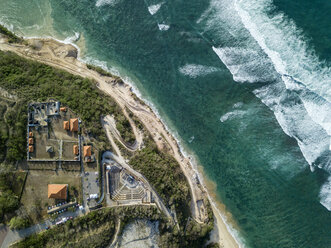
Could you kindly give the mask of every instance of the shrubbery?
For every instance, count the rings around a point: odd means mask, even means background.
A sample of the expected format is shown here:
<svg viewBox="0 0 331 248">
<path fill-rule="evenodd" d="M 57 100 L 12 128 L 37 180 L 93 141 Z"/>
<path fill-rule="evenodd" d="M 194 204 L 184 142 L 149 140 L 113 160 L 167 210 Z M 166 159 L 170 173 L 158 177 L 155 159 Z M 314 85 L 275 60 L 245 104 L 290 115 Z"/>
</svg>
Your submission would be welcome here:
<svg viewBox="0 0 331 248">
<path fill-rule="evenodd" d="M 0 222 L 2 222 L 5 214 L 12 212 L 18 208 L 19 206 L 19 196 L 21 192 L 23 183 L 24 181 L 24 177 L 22 173 L 4 172 L 0 173 Z"/>
<path fill-rule="evenodd" d="M 135 136 L 131 129 L 131 127 L 130 123 L 124 115 L 119 115 L 121 116 L 115 116 L 116 122 L 116 127 L 119 132 L 120 132 L 121 136 L 125 142 L 126 143 L 130 145 L 134 144 L 135 140 Z"/>
<path fill-rule="evenodd" d="M 22 229 L 28 227 L 30 224 L 30 222 L 28 218 L 24 218 L 19 216 L 15 216 L 17 217 L 14 217 L 10 220 L 9 225 L 11 229 Z"/>
<path fill-rule="evenodd" d="M 11 43 L 19 43 L 23 42 L 23 39 L 17 36 L 6 28 L 4 26 L 0 25 L 0 33 L 6 35 L 8 38 L 8 42 Z"/>
<path fill-rule="evenodd" d="M 124 83 L 120 77 L 116 76 L 105 70 L 100 67 L 89 64 L 86 64 L 87 68 L 93 70 L 97 72 L 102 76 L 112 77 L 113 78 L 115 83 L 119 83 L 120 84 Z"/>
<path fill-rule="evenodd" d="M 213 214 L 207 201 L 207 209 L 209 216 L 207 223 L 203 224 L 199 224 L 192 219 L 190 210 L 191 198 L 190 189 L 187 181 L 177 161 L 171 156 L 161 151 L 159 151 L 155 143 L 150 137 L 145 140 L 145 147 L 134 155 L 130 161 L 133 168 L 141 172 L 156 190 L 168 207 L 175 209 L 180 229 L 179 231 L 175 226 L 169 230 L 167 225 L 160 223 L 161 235 L 160 243 L 162 247 L 202 247 L 209 238 L 209 234 L 213 227 Z"/>
<path fill-rule="evenodd" d="M 191 198 L 189 186 L 187 181 L 179 165 L 175 159 L 169 155 L 158 150 L 155 143 L 150 139 L 145 139 L 145 148 L 137 152 L 137 154 L 133 156 L 129 163 L 133 166 L 133 168 L 141 172 L 155 188 L 158 193 L 168 206 L 168 207 L 175 206 L 177 216 L 180 226 L 186 227 L 185 226 L 187 219 L 190 215 L 190 204 Z"/>
<path fill-rule="evenodd" d="M 7 111 L 5 118 L 6 118 L 7 122 L 6 124 L 8 127 L 9 132 L 7 134 L 7 138 L 4 144 L 8 148 L 3 150 L 6 151 L 6 161 L 11 163 L 22 160 L 26 157 L 26 127 L 27 119 L 26 110 L 26 106 L 24 101 L 17 101 L 14 107 Z"/>
<path fill-rule="evenodd" d="M 4 215 L 5 214 L 14 211 L 19 205 L 19 201 L 18 196 L 16 196 L 11 190 L 1 191 L 0 202 L 0 220 L 1 222 Z"/>
</svg>

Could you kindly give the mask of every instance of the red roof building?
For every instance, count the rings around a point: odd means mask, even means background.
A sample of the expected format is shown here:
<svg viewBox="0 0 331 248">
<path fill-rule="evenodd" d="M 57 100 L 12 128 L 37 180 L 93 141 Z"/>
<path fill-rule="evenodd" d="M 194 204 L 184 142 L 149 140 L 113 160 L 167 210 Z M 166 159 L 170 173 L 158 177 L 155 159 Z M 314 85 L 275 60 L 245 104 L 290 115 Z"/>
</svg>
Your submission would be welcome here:
<svg viewBox="0 0 331 248">
<path fill-rule="evenodd" d="M 33 145 L 29 145 L 29 153 L 32 153 L 34 150 L 34 146 Z"/>
<path fill-rule="evenodd" d="M 78 131 L 78 119 L 76 118 L 74 119 L 70 119 L 70 131 L 74 132 L 77 131 Z"/>
<path fill-rule="evenodd" d="M 69 130 L 69 121 L 63 121 L 63 129 L 65 130 Z"/>
<path fill-rule="evenodd" d="M 79 150 L 78 145 L 74 145 L 73 147 L 73 151 L 74 155 L 78 155 L 79 154 Z"/>
<path fill-rule="evenodd" d="M 83 151 L 84 158 L 85 157 L 93 155 L 91 153 L 91 146 L 84 146 Z"/>
<path fill-rule="evenodd" d="M 59 199 L 67 200 L 67 193 L 68 185 L 66 184 L 49 184 L 48 187 L 48 198 Z"/>
</svg>

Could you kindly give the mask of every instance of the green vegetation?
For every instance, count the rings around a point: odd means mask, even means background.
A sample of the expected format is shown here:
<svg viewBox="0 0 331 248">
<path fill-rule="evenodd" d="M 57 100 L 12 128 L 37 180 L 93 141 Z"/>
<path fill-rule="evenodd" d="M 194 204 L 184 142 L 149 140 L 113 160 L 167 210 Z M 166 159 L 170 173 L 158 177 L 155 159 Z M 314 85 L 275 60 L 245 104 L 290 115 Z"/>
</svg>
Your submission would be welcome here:
<svg viewBox="0 0 331 248">
<path fill-rule="evenodd" d="M 105 70 L 100 67 L 89 64 L 86 64 L 87 68 L 93 70 L 97 72 L 102 76 L 104 76 L 111 77 L 117 80 L 120 79 L 118 76 L 116 76 Z"/>
<path fill-rule="evenodd" d="M 4 127 L 1 134 L 1 146 L 3 147 L 2 151 L 3 156 L 0 156 L 0 163 L 4 161 L 10 163 L 24 159 L 26 156 L 26 122 L 27 124 L 26 107 L 24 101 L 19 100 L 15 103 L 10 108 L 8 104 L 7 110 L 4 116 L 3 125 Z"/>
<path fill-rule="evenodd" d="M 211 243 L 207 245 L 206 248 L 220 248 L 220 245 L 217 243 Z"/>
<path fill-rule="evenodd" d="M 0 216 L 2 220 L 4 216 L 4 214 L 9 213 L 15 210 L 16 210 L 19 205 L 19 200 L 18 196 L 13 193 L 12 191 L 8 190 L 4 191 L 2 191 L 0 199 Z"/>
<path fill-rule="evenodd" d="M 9 213 L 11 213 L 18 208 L 19 204 L 19 200 L 22 190 L 23 184 L 25 179 L 26 173 L 22 172 L 4 172 L 0 173 L 0 222 L 3 222 L 5 219 L 5 215 Z"/>
<path fill-rule="evenodd" d="M 11 43 L 19 43 L 23 42 L 23 39 L 17 36 L 6 28 L 4 26 L 0 25 L 0 33 L 6 35 L 8 38 L 8 42 Z"/>
<path fill-rule="evenodd" d="M 130 161 L 133 168 L 139 171 L 150 181 L 167 205 L 175 207 L 177 216 L 180 226 L 185 227 L 186 221 L 190 214 L 190 205 L 191 197 L 188 183 L 184 175 L 175 159 L 169 155 L 158 150 L 155 143 L 150 138 L 145 140 L 145 148 L 138 152 Z"/>
<path fill-rule="evenodd" d="M 56 69 L 44 64 L 25 59 L 13 53 L 0 51 L 0 86 L 12 93 L 15 93 L 20 99 L 20 103 L 16 113 L 8 114 L 8 126 L 14 126 L 15 139 L 5 139 L 11 144 L 7 144 L 7 152 L 10 151 L 7 155 L 7 161 L 21 160 L 25 155 L 26 114 L 26 107 L 28 102 L 33 101 L 46 101 L 51 98 L 61 101 L 65 105 L 69 106 L 72 110 L 78 114 L 83 121 L 84 128 L 87 133 L 98 140 L 102 149 L 110 149 L 109 143 L 104 130 L 101 125 L 100 116 L 109 114 L 113 114 L 121 127 L 122 125 L 121 134 L 125 140 L 132 141 L 131 127 L 125 117 L 123 116 L 120 108 L 113 99 L 100 91 L 91 80 L 70 74 L 62 70 Z M 4 143 L 1 138 L 0 145 Z"/>
<path fill-rule="evenodd" d="M 41 233 L 32 235 L 20 242 L 12 246 L 17 248 L 34 247 L 93 247 L 107 247 L 113 238 L 115 233 L 117 224 L 120 219 L 121 223 L 121 228 L 132 220 L 138 218 L 146 218 L 152 220 L 162 219 L 156 207 L 140 206 L 131 206 L 129 207 L 121 207 L 109 208 L 91 212 L 85 216 L 70 220 L 63 224 L 50 229 Z"/>
<path fill-rule="evenodd" d="M 8 139 L 8 128 L 4 118 L 0 118 L 0 156 L 0 162 L 1 162 L 5 159 L 6 155 L 6 143 Z M 1 104 L 1 100 L 0 102 L 0 116 L 4 117 L 7 110 L 7 106 L 5 104 Z"/>
<path fill-rule="evenodd" d="M 134 154 L 134 152 L 132 152 L 122 145 L 121 141 L 120 143 L 116 138 L 114 141 L 115 143 L 119 149 L 121 154 L 124 158 L 129 160 Z"/>
<path fill-rule="evenodd" d="M 134 115 L 131 110 L 128 109 L 130 108 L 125 107 L 125 109 L 127 112 L 129 116 L 134 123 L 137 128 L 142 131 L 146 128 L 144 126 L 137 116 Z M 137 100 L 142 101 L 134 94 L 131 95 L 135 96 L 135 100 L 139 99 Z"/>
<path fill-rule="evenodd" d="M 19 216 L 16 216 L 14 217 L 10 220 L 9 225 L 11 229 L 22 229 L 28 227 L 30 224 L 30 222 L 28 218 L 24 218 Z"/>
<path fill-rule="evenodd" d="M 115 116 L 116 122 L 116 127 L 119 132 L 120 132 L 122 139 L 123 137 L 124 142 L 130 145 L 134 144 L 135 140 L 135 136 L 131 129 L 131 127 L 130 123 L 124 115 L 119 115 L 121 116 Z"/>
<path fill-rule="evenodd" d="M 209 237 L 209 234 L 213 227 L 213 215 L 210 207 L 207 202 L 207 206 L 209 217 L 207 223 L 201 225 L 195 222 L 191 217 L 190 206 L 191 200 L 190 189 L 187 181 L 177 161 L 171 156 L 159 150 L 154 142 L 150 137 L 144 140 L 145 147 L 134 155 L 130 161 L 133 168 L 141 172 L 153 186 L 166 204 L 170 208 L 175 210 L 179 224 L 180 230 L 173 229 L 171 233 L 166 229 L 163 229 L 161 224 L 161 233 L 162 234 L 161 244 L 172 244 L 172 247 L 203 247 L 203 246 Z"/>
</svg>

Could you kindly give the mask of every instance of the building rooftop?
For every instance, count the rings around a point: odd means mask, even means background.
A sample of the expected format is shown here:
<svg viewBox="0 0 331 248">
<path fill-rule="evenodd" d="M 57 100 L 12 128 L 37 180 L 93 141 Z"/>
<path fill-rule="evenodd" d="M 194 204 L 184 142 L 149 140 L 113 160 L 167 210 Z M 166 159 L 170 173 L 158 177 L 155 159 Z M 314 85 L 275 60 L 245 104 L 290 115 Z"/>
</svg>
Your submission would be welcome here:
<svg viewBox="0 0 331 248">
<path fill-rule="evenodd" d="M 31 153 L 35 150 L 34 149 L 33 145 L 29 145 L 29 153 Z"/>
<path fill-rule="evenodd" d="M 74 132 L 77 131 L 78 131 L 78 119 L 76 118 L 72 119 L 70 119 L 70 131 Z"/>
<path fill-rule="evenodd" d="M 79 154 L 79 150 L 78 145 L 73 145 L 73 153 L 74 155 L 78 155 Z"/>
<path fill-rule="evenodd" d="M 83 151 L 84 158 L 85 157 L 93 155 L 91 153 L 91 146 L 84 146 Z"/>
<path fill-rule="evenodd" d="M 67 200 L 67 193 L 68 185 L 66 184 L 49 184 L 48 187 L 48 198 L 61 199 L 65 200 L 66 198 Z"/>
<path fill-rule="evenodd" d="M 34 143 L 34 142 L 33 138 L 29 138 L 29 142 L 28 140 L 29 145 L 35 144 Z"/>
<path fill-rule="evenodd" d="M 69 121 L 63 121 L 63 129 L 65 130 L 69 130 Z"/>
</svg>

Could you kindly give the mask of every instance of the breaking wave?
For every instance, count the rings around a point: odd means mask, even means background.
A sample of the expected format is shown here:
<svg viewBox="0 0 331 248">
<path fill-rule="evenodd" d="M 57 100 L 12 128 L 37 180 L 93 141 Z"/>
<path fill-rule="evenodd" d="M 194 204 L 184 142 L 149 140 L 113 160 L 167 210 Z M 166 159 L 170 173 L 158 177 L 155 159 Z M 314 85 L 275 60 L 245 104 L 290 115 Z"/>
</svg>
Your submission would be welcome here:
<svg viewBox="0 0 331 248">
<path fill-rule="evenodd" d="M 169 25 L 165 24 L 158 24 L 158 27 L 160 31 L 166 31 L 171 27 Z"/>
<path fill-rule="evenodd" d="M 286 134 L 295 139 L 312 171 L 318 167 L 331 174 L 331 154 L 330 149 L 331 127 L 331 70 L 324 62 L 319 60 L 313 49 L 309 47 L 301 30 L 296 27 L 295 23 L 281 12 L 276 12 L 271 0 L 250 0 L 222 1 L 212 0 L 209 7 L 197 21 L 197 25 L 204 25 L 205 30 L 215 34 L 213 50 L 230 71 L 235 81 L 243 83 L 255 83 L 258 87 L 253 92 L 261 101 L 273 111 L 278 122 Z M 322 188 L 320 194 L 321 202 L 327 209 L 331 209 L 330 179 Z M 221 121 L 225 121 L 234 116 L 236 110 L 221 117 Z"/>
<path fill-rule="evenodd" d="M 97 0 L 96 5 L 96 7 L 100 7 L 105 5 L 109 5 L 112 6 L 116 4 L 117 2 L 117 0 Z"/>
<path fill-rule="evenodd" d="M 243 105 L 243 103 L 242 102 L 238 102 L 233 105 L 233 111 L 228 112 L 220 117 L 220 121 L 223 122 L 228 121 L 226 120 L 231 120 L 238 117 L 242 117 L 245 113 L 246 115 L 246 111 L 240 109 Z"/>
<path fill-rule="evenodd" d="M 233 119 L 237 117 L 239 117 L 245 114 L 245 111 L 241 110 L 235 110 L 231 112 L 229 112 L 227 113 L 222 116 L 221 116 L 220 120 L 221 122 L 225 122 L 225 121 Z"/>
<path fill-rule="evenodd" d="M 163 4 L 163 2 L 161 3 L 149 6 L 148 9 L 149 13 L 152 15 L 156 14 L 162 6 Z"/>
<path fill-rule="evenodd" d="M 68 37 L 63 41 L 66 43 L 72 43 L 77 42 L 80 38 L 80 33 L 76 32 L 75 32 L 73 36 Z"/>
<path fill-rule="evenodd" d="M 324 65 L 315 54 L 314 50 L 308 47 L 306 39 L 301 30 L 297 28 L 295 23 L 280 12 L 273 15 L 267 14 L 274 10 L 273 0 L 237 0 L 234 5 L 244 25 L 273 63 L 276 70 L 282 75 L 289 75 L 294 79 L 304 84 L 310 90 L 316 93 L 331 102 L 331 69 Z"/>
<path fill-rule="evenodd" d="M 219 71 L 219 69 L 215 67 L 206 66 L 204 65 L 191 64 L 187 64 L 184 66 L 179 68 L 179 72 L 183 74 L 192 78 L 196 78 L 200 76 L 205 76 L 212 73 Z"/>
<path fill-rule="evenodd" d="M 251 49 L 232 47 L 217 48 L 213 47 L 214 51 L 230 71 L 233 76 L 234 80 L 238 82 L 248 82 L 252 83 L 264 81 L 273 81 L 276 77 L 275 73 L 271 73 L 268 69 L 272 65 L 267 58 L 263 58 L 257 54 L 258 52 Z"/>
</svg>

